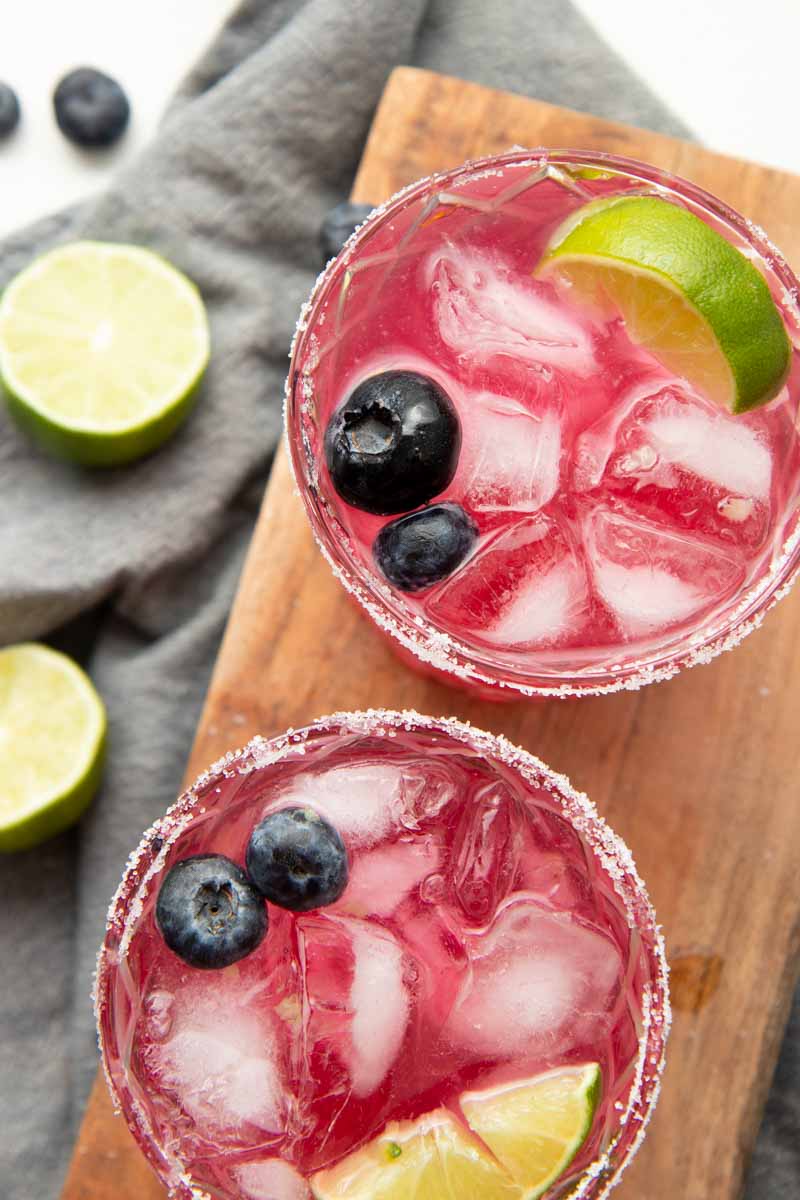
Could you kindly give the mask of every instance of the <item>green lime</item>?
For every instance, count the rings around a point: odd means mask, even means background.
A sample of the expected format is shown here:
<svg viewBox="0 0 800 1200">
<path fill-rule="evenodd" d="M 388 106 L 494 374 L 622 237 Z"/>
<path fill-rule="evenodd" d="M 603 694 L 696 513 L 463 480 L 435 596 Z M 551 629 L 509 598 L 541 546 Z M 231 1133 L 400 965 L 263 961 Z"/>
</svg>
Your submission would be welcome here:
<svg viewBox="0 0 800 1200">
<path fill-rule="evenodd" d="M 129 462 L 157 448 L 186 418 L 209 357 L 209 328 L 203 303 L 195 284 L 161 257 L 137 246 L 75 241 L 44 254 L 13 279 L 0 300 L 0 373 L 11 409 L 20 425 L 57 456 L 86 465 L 109 466 Z"/>
<path fill-rule="evenodd" d="M 595 200 L 575 212 L 556 233 L 536 273 L 558 275 L 584 302 L 615 310 L 623 316 L 630 338 L 646 347 L 671 370 L 685 378 L 715 402 L 734 413 L 742 413 L 771 400 L 783 386 L 789 370 L 791 349 L 784 323 L 763 276 L 749 260 L 724 237 L 689 210 L 657 197 L 639 195 Z"/>
<path fill-rule="evenodd" d="M 413 1121 L 391 1123 L 379 1136 L 331 1168 L 317 1173 L 309 1181 L 316 1200 L 449 1200 L 453 1197 L 474 1197 L 478 1200 L 537 1200 L 568 1168 L 589 1133 L 600 1092 L 600 1068 L 596 1063 L 556 1071 L 499 1088 L 462 1094 L 458 1102 L 469 1129 L 445 1109 L 437 1109 Z"/>
<path fill-rule="evenodd" d="M 568 1167 L 584 1142 L 591 1128 L 600 1091 L 600 1068 L 596 1063 L 557 1070 L 532 1079 L 492 1090 L 463 1094 L 460 1099 L 461 1108 L 469 1124 L 521 1188 L 526 1200 L 534 1200 L 543 1195 Z"/>
<path fill-rule="evenodd" d="M 28 849 L 72 825 L 91 801 L 99 783 L 106 733 L 105 707 L 88 677 L 71 659 L 43 645 L 26 643 L 0 649 L 0 852 Z"/>
<path fill-rule="evenodd" d="M 446 1109 L 437 1109 L 413 1121 L 392 1123 L 376 1138 L 329 1169 L 318 1172 L 309 1181 L 316 1200 L 453 1200 L 457 1198 L 480 1200 L 522 1200 L 519 1188 L 470 1133 Z"/>
</svg>

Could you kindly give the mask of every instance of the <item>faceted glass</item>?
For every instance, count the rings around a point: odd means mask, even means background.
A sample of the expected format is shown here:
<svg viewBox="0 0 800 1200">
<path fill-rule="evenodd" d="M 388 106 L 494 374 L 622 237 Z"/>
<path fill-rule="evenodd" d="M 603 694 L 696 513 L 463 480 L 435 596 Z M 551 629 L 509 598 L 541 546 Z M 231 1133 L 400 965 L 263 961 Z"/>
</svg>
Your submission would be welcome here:
<svg viewBox="0 0 800 1200">
<path fill-rule="evenodd" d="M 590 312 L 567 290 L 533 274 L 554 233 L 580 207 L 597 198 L 649 194 L 690 210 L 737 247 L 765 277 L 795 348 L 798 344 L 797 281 L 762 232 L 699 188 L 652 167 L 602 154 L 521 151 L 471 164 L 413 185 L 376 210 L 319 279 L 298 326 L 287 390 L 287 430 L 293 470 L 317 540 L 341 581 L 382 629 L 422 664 L 479 688 L 544 695 L 603 693 L 662 679 L 735 645 L 785 590 L 797 566 L 800 447 L 796 425 L 800 378 L 796 347 L 787 383 L 772 402 L 740 416 L 723 411 L 630 338 L 619 314 Z M 456 475 L 435 501 L 461 504 L 478 532 L 473 550 L 449 576 L 417 593 L 401 592 L 382 575 L 373 556 L 373 541 L 389 519 L 353 508 L 335 492 L 325 461 L 323 438 L 331 414 L 365 379 L 388 370 L 411 370 L 433 379 L 456 404 L 463 440 Z"/>
<path fill-rule="evenodd" d="M 307 1200 L 309 1176 L 334 1165 L 387 1127 L 444 1106 L 458 1117 L 463 1093 L 530 1079 L 550 1070 L 591 1063 L 600 1065 L 600 1095 L 586 1139 L 546 1196 L 601 1197 L 610 1189 L 640 1141 L 658 1091 L 669 1021 L 665 953 L 652 909 L 629 852 L 584 796 L 530 754 L 454 720 L 434 720 L 409 713 L 339 714 L 271 741 L 258 738 L 212 767 L 142 839 L 112 904 L 97 972 L 96 1007 L 104 1065 L 112 1093 L 150 1163 L 179 1200 Z M 159 885 L 172 864 L 193 854 L 222 854 L 243 865 L 249 834 L 266 813 L 293 805 L 310 806 L 338 829 L 349 853 L 350 883 L 335 904 L 300 914 L 270 904 L 267 938 L 247 956 L 223 970 L 198 970 L 168 950 L 154 918 Z"/>
</svg>

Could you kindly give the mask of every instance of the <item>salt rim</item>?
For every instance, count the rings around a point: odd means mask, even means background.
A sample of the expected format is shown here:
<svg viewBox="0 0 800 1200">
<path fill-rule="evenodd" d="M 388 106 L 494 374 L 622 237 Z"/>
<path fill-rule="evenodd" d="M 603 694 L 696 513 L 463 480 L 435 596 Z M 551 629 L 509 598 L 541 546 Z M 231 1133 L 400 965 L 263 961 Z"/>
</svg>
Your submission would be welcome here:
<svg viewBox="0 0 800 1200">
<path fill-rule="evenodd" d="M 335 543 L 308 491 L 317 485 L 316 461 L 301 419 L 303 410 L 313 403 L 313 389 L 306 373 L 302 374 L 303 404 L 296 406 L 294 393 L 298 372 L 295 364 L 317 300 L 336 272 L 349 260 L 371 227 L 417 192 L 422 194 L 438 185 L 456 188 L 481 177 L 500 174 L 505 166 L 561 173 L 561 165 L 599 167 L 641 178 L 658 192 L 673 188 L 733 227 L 754 249 L 783 286 L 787 309 L 799 328 L 787 330 L 794 345 L 800 349 L 800 284 L 777 248 L 760 227 L 700 187 L 672 173 L 626 157 L 601 152 L 540 148 L 469 160 L 451 171 L 437 172 L 405 186 L 375 208 L 353 232 L 338 256 L 330 260 L 318 277 L 300 313 L 289 352 L 290 368 L 284 388 L 284 442 L 295 486 L 304 504 L 314 538 L 335 576 L 379 628 L 425 664 L 466 684 L 523 695 L 562 699 L 635 690 L 652 683 L 666 681 L 685 669 L 710 662 L 718 655 L 732 649 L 761 625 L 767 613 L 788 594 L 796 581 L 800 552 L 800 515 L 768 569 L 729 612 L 703 635 L 690 634 L 687 648 L 606 669 L 606 682 L 583 682 L 570 675 L 568 683 L 549 683 L 534 675 L 531 683 L 495 676 L 475 664 L 475 651 L 413 613 L 404 611 L 403 601 L 340 549 L 338 557 L 327 541 Z M 290 432 L 293 415 L 299 425 L 303 452 Z M 339 537 L 346 547 L 348 540 L 339 529 Z"/>
<path fill-rule="evenodd" d="M 505 738 L 454 718 L 432 718 L 411 710 L 338 711 L 271 739 L 256 736 L 241 749 L 228 752 L 199 775 L 159 820 L 146 830 L 136 850 L 130 855 L 121 881 L 109 905 L 105 937 L 98 954 L 92 992 L 102 1069 L 116 1112 L 122 1111 L 145 1156 L 168 1186 L 173 1200 L 214 1200 L 188 1174 L 175 1153 L 160 1145 L 147 1113 L 132 1095 L 126 1108 L 115 1083 L 103 1040 L 101 1018 L 108 1004 L 117 959 L 124 958 L 151 884 L 164 868 L 168 852 L 193 819 L 205 789 L 217 779 L 248 775 L 294 755 L 304 757 L 309 740 L 330 734 L 396 737 L 396 731 L 438 733 L 512 769 L 530 786 L 546 790 L 604 868 L 624 908 L 630 926 L 648 936 L 647 950 L 655 978 L 642 989 L 642 1029 L 628 1101 L 611 1143 L 585 1170 L 570 1200 L 605 1200 L 640 1147 L 659 1095 L 672 1016 L 669 992 L 669 972 L 663 935 L 644 884 L 627 844 L 609 827 L 587 795 L 574 788 L 566 776 L 553 771 L 543 761 Z M 619 1163 L 612 1163 L 614 1151 L 632 1122 L 640 1124 Z M 162 841 L 148 868 L 142 870 L 157 837 Z M 614 1173 L 607 1181 L 601 1178 L 609 1170 Z M 109 935 L 120 940 L 110 947 Z M 601 1190 L 593 1190 L 599 1179 Z"/>
</svg>

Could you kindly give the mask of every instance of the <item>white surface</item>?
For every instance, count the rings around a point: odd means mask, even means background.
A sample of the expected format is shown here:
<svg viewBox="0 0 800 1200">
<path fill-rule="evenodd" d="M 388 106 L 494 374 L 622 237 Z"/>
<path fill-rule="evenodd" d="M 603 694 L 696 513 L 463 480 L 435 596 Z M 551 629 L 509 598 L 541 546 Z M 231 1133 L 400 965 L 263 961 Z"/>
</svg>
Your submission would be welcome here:
<svg viewBox="0 0 800 1200">
<path fill-rule="evenodd" d="M 134 154 L 152 134 L 171 92 L 237 0 L 139 0 L 123 4 L 100 0 L 20 0 L 9 14 L 3 30 L 0 75 L 18 91 L 24 117 L 16 136 L 0 146 L 0 234 L 101 187 L 116 166 Z M 800 171 L 796 66 L 800 42 L 800 0 L 672 0 L 668 5 L 639 0 L 573 0 L 598 31 L 705 144 L 727 152 Z M 53 87 L 65 72 L 77 65 L 91 65 L 110 72 L 127 89 L 134 116 L 124 140 L 113 151 L 88 156 L 65 142 L 54 123 L 50 99 Z"/>
<path fill-rule="evenodd" d="M 17 91 L 22 110 L 22 121 L 14 137 L 0 144 L 0 233 L 11 230 L 103 186 L 113 169 L 136 153 L 152 135 L 169 96 L 235 4 L 235 0 L 140 0 L 124 3 L 95 0 L 20 0 L 7 10 L 0 51 L 0 77 Z M 132 117 L 128 130 L 117 146 L 106 152 L 85 153 L 65 140 L 54 122 L 51 98 L 54 86 L 66 72 L 77 66 L 92 66 L 111 74 L 124 87 L 131 103 Z"/>
<path fill-rule="evenodd" d="M 800 0 L 669 0 L 669 4 L 648 0 L 572 0 L 601 35 L 704 144 L 716 150 L 800 172 L 800 138 L 798 134 L 797 63 L 800 50 Z"/>
</svg>

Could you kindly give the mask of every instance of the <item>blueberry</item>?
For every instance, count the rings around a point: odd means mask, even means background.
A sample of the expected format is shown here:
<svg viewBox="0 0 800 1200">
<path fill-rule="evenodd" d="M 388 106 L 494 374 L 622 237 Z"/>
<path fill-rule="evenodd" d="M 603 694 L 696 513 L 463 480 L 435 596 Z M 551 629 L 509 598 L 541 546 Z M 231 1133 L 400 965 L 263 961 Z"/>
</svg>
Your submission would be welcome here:
<svg viewBox="0 0 800 1200">
<path fill-rule="evenodd" d="M 373 546 L 373 554 L 380 569 L 389 582 L 402 591 L 415 592 L 428 587 L 451 574 L 472 549 L 477 537 L 477 531 L 473 522 L 458 504 L 448 503 L 431 506 L 390 522 L 379 531 Z"/>
<path fill-rule="evenodd" d="M 130 115 L 130 106 L 124 91 L 113 78 L 93 68 L 83 67 L 72 71 L 61 79 L 53 93 L 53 105 L 57 123 L 63 134 L 70 140 L 83 147 L 108 147 L 119 138 L 127 126 Z"/>
<path fill-rule="evenodd" d="M 434 381 L 419 373 L 396 370 L 375 375 L 363 381 L 332 415 L 325 434 L 325 457 L 335 488 L 346 501 L 360 509 L 380 515 L 395 514 L 419 507 L 445 489 L 455 474 L 461 442 L 460 423 L 452 401 Z"/>
<path fill-rule="evenodd" d="M 347 854 L 340 835 L 330 823 L 309 808 L 290 807 L 271 813 L 258 824 L 251 835 L 246 852 L 247 869 L 255 885 L 266 898 L 275 904 L 294 911 L 303 912 L 331 904 L 339 898 L 346 887 L 349 873 Z"/>
<path fill-rule="evenodd" d="M 156 905 L 156 921 L 169 948 L 191 966 L 208 969 L 226 967 L 243 958 L 258 946 L 266 934 L 268 923 L 267 911 L 263 898 L 242 869 L 229 859 L 219 855 L 198 855 L 178 861 L 169 871 L 161 884 Z"/>
<path fill-rule="evenodd" d="M 5 83 L 0 82 L 0 139 L 7 137 L 13 132 L 19 123 L 20 115 L 20 108 L 18 99 L 13 89 Z"/>
<path fill-rule="evenodd" d="M 356 228 L 365 221 L 372 211 L 372 206 L 346 201 L 337 205 L 326 214 L 320 229 L 320 243 L 325 262 L 337 255 Z"/>
</svg>

